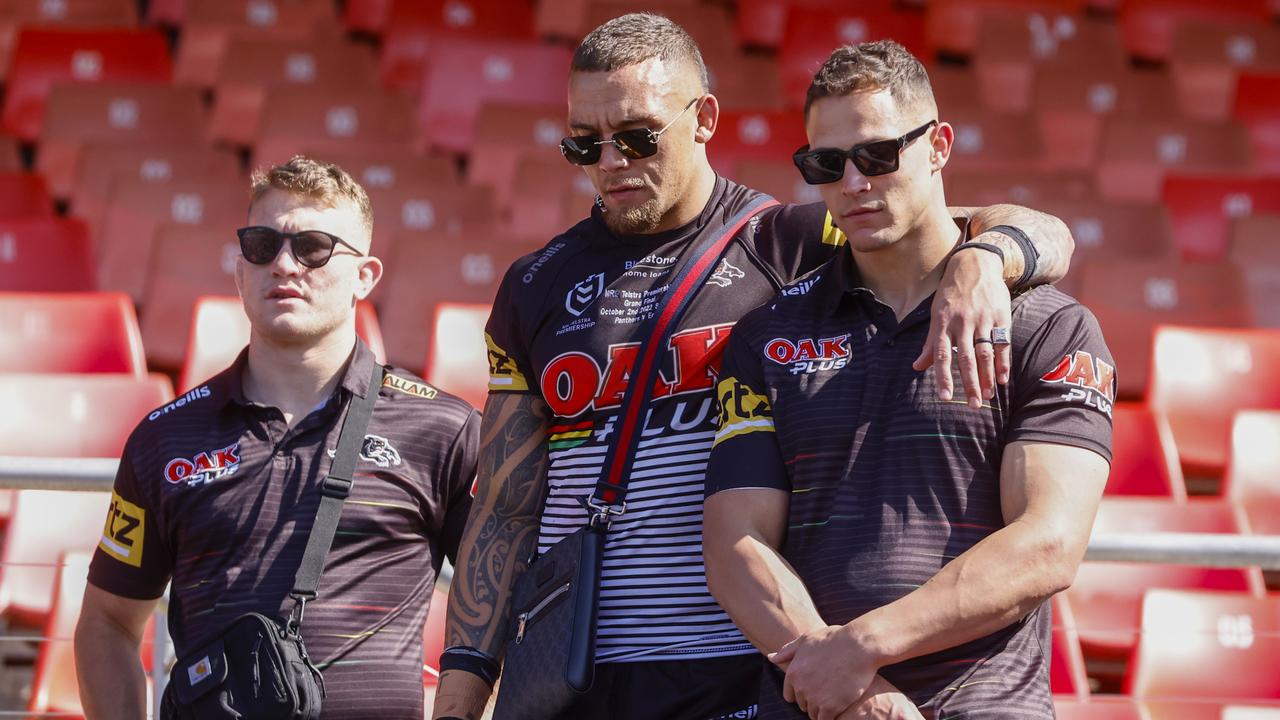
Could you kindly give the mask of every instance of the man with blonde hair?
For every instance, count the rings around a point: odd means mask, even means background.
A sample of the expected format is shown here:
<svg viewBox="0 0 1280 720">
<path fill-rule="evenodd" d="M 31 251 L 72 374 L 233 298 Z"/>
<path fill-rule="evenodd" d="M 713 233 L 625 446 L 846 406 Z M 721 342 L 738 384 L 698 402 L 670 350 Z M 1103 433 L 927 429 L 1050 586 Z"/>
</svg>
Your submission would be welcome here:
<svg viewBox="0 0 1280 720">
<path fill-rule="evenodd" d="M 280 620 L 300 615 L 294 586 L 348 409 L 361 399 L 376 395 L 358 456 L 315 598 L 307 603 L 300 629 L 308 654 L 323 676 L 322 718 L 422 718 L 422 630 L 442 558 L 454 556 L 469 508 L 477 455 L 479 416 L 470 406 L 402 370 L 387 368 L 379 387 L 372 387 L 377 360 L 355 332 L 355 304 L 368 296 L 382 275 L 382 263 L 370 254 L 373 215 L 364 189 L 338 166 L 299 157 L 254 175 L 247 227 L 238 230 L 242 255 L 237 261 L 235 279 L 251 328 L 250 343 L 230 368 L 194 388 L 172 411 L 138 424 L 123 452 L 103 537 L 92 562 L 75 644 L 81 694 L 89 718 L 143 718 L 146 690 L 138 649 L 145 623 L 170 580 L 169 626 L 178 657 L 204 645 L 245 613 L 256 612 Z M 197 672 L 191 683 L 212 683 Z"/>
</svg>

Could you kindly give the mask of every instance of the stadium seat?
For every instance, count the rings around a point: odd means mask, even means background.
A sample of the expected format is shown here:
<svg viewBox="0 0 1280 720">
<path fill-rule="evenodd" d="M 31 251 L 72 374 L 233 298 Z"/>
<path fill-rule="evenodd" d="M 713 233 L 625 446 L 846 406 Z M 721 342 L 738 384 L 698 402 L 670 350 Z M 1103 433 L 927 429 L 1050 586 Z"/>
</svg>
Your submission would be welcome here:
<svg viewBox="0 0 1280 720">
<path fill-rule="evenodd" d="M 477 119 L 474 144 L 469 154 L 468 167 L 468 181 L 472 184 L 488 185 L 492 188 L 497 206 L 504 208 L 508 206 L 515 179 L 516 169 L 523 156 L 538 156 L 552 158 L 566 165 L 559 150 L 559 141 L 567 134 L 564 102 L 553 105 L 525 105 L 487 102 L 481 106 Z"/>
<path fill-rule="evenodd" d="M 367 191 L 377 189 L 391 189 L 402 186 L 435 186 L 461 182 L 456 164 L 452 157 L 438 154 L 420 155 L 409 153 L 405 147 L 397 151 L 365 152 L 311 150 L 304 147 L 302 154 L 338 165 L 352 175 Z"/>
<path fill-rule="evenodd" d="M 216 83 L 218 69 L 227 51 L 229 41 L 234 38 L 255 37 L 282 40 L 311 39 L 320 46 L 344 41 L 333 3 L 313 0 L 183 0 L 181 11 L 182 41 L 179 45 L 174 63 L 174 78 L 176 82 L 210 88 Z"/>
<path fill-rule="evenodd" d="M 1234 97 L 1233 117 L 1247 128 L 1254 153 L 1256 167 L 1265 172 L 1280 173 L 1280 73 L 1264 75 L 1247 73 L 1239 76 Z"/>
<path fill-rule="evenodd" d="M 1113 424 L 1112 461 L 1105 494 L 1109 496 L 1149 496 L 1167 498 L 1177 503 L 1186 503 L 1187 495 L 1173 435 L 1166 418 L 1140 403 L 1121 402 L 1114 404 L 1112 418 Z"/>
<path fill-rule="evenodd" d="M 1145 700 L 1165 699 L 1175 701 L 1200 698 L 1221 703 L 1280 700 L 1280 673 L 1275 672 L 1280 656 L 1280 596 L 1255 597 L 1241 593 L 1213 592 L 1190 592 L 1163 589 L 1147 591 L 1141 606 L 1141 638 L 1135 650 L 1125 681 L 1126 692 Z"/>
<path fill-rule="evenodd" d="M 185 359 L 179 378 L 179 386 L 182 392 L 187 391 L 229 367 L 248 344 L 251 328 L 239 297 L 205 296 L 197 299 L 193 311 Z M 386 353 L 382 344 L 382 336 L 376 313 L 370 304 L 361 302 L 357 307 L 356 330 L 380 362 L 385 362 Z"/>
<path fill-rule="evenodd" d="M 372 88 L 329 92 L 319 96 L 306 87 L 284 86 L 275 88 L 267 98 L 262 115 L 261 129 L 253 153 L 254 167 L 283 162 L 305 149 L 321 157 L 331 152 L 348 154 L 372 151 L 384 154 L 398 151 L 408 156 L 414 139 L 414 119 L 412 103 L 408 98 Z"/>
<path fill-rule="evenodd" d="M 0 172 L 0 218 L 8 219 L 29 218 L 51 218 L 53 214 L 52 201 L 43 178 L 36 174 L 17 171 Z"/>
<path fill-rule="evenodd" d="M 143 295 L 141 319 L 141 330 L 148 361 L 152 367 L 175 370 L 181 367 L 190 330 L 190 324 L 196 300 L 203 295 L 237 296 L 234 276 L 236 259 L 240 254 L 239 242 L 231 229 L 180 225 L 165 222 L 155 233 Z"/>
<path fill-rule="evenodd" d="M 61 373 L 126 373 L 143 377 L 146 371 L 140 334 L 133 306 L 125 295 L 114 293 L 0 293 L 0 372 Z"/>
<path fill-rule="evenodd" d="M 961 109 L 947 112 L 946 119 L 954 128 L 955 138 L 947 168 L 952 171 L 1025 173 L 1043 170 L 1046 166 L 1043 141 L 1038 127 L 1030 115 Z"/>
<path fill-rule="evenodd" d="M 1280 213 L 1280 178 L 1253 178 L 1224 175 L 1171 175 L 1165 179 L 1162 193 L 1164 201 L 1169 208 L 1173 227 L 1173 237 L 1183 257 L 1190 260 L 1219 260 L 1227 254 L 1231 221 L 1256 213 Z"/>
<path fill-rule="evenodd" d="M 18 140 L 12 136 L 4 135 L 0 135 L 0 172 L 18 171 L 22 169 L 22 162 L 20 158 L 20 149 Z"/>
<path fill-rule="evenodd" d="M 1173 50 L 1175 34 L 1180 25 L 1199 27 L 1211 22 L 1241 22 L 1264 24 L 1269 18 L 1265 0 L 1220 0 L 1211 4 L 1198 0 L 1123 0 L 1118 17 L 1129 54 L 1141 60 L 1162 62 L 1169 60 Z"/>
<path fill-rule="evenodd" d="M 926 16 L 926 26 L 929 45 L 936 51 L 945 55 L 971 56 L 978 42 L 982 16 L 989 14 L 1016 12 L 1021 13 L 1036 13 L 1050 17 L 1082 15 L 1085 4 L 1084 0 L 930 0 Z"/>
<path fill-rule="evenodd" d="M 771 195 L 781 203 L 802 203 L 821 202 L 822 198 L 817 186 L 810 185 L 804 182 L 793 163 L 789 161 L 740 160 L 732 177 L 738 182 Z"/>
<path fill-rule="evenodd" d="M 1222 121 L 1231 117 L 1237 75 L 1242 72 L 1280 73 L 1280 27 L 1248 22 L 1202 22 L 1179 25 L 1176 32 L 1170 62 L 1171 73 L 1178 89 L 1183 115 L 1211 121 Z"/>
<path fill-rule="evenodd" d="M 1128 698 L 1094 696 L 1088 699 L 1080 699 L 1069 696 L 1054 695 L 1055 716 L 1060 720 L 1151 720 L 1143 715 L 1139 706 Z"/>
<path fill-rule="evenodd" d="M 729 53 L 716 57 L 704 56 L 711 91 L 719 100 L 722 109 L 738 111 L 753 110 L 775 110 L 784 108 L 779 66 L 776 58 L 770 55 L 744 54 L 735 49 Z"/>
<path fill-rule="evenodd" d="M 1280 328 L 1280 244 L 1275 241 L 1280 235 L 1280 214 L 1269 214 L 1263 213 L 1237 218 L 1232 221 L 1229 257 L 1243 270 L 1257 327 Z"/>
<path fill-rule="evenodd" d="M 1153 360 L 1147 402 L 1155 410 L 1167 416 L 1176 441 L 1180 460 L 1186 473 L 1221 476 L 1228 458 L 1232 417 L 1237 411 L 1247 409 L 1280 409 L 1280 331 L 1255 329 L 1240 330 L 1181 326 L 1160 326 L 1155 331 Z"/>
<path fill-rule="evenodd" d="M 483 408 L 488 392 L 488 353 L 484 337 L 484 327 L 491 311 L 490 304 L 440 303 L 434 310 L 431 346 L 426 363 L 425 379 L 431 384 L 464 399 L 478 409 Z"/>
<path fill-rule="evenodd" d="M 1085 206 L 1098 203 L 1095 183 L 1092 174 L 1076 171 L 1038 171 L 1006 172 L 964 169 L 962 161 L 946 167 L 944 182 L 948 204 L 962 206 L 977 206 L 1004 203 L 1016 203 L 1037 207 L 1049 202 L 1074 203 Z"/>
<path fill-rule="evenodd" d="M 1252 317 L 1240 270 L 1230 262 L 1193 264 L 1171 261 L 1111 258 L 1083 264 L 1079 270 L 1080 282 L 1078 297 L 1097 317 L 1116 363 L 1120 398 L 1140 399 L 1147 388 L 1154 327 L 1161 322 L 1213 327 L 1245 327 L 1251 325 Z"/>
<path fill-rule="evenodd" d="M 1250 532 L 1261 535 L 1280 536 L 1280 412 L 1247 410 L 1236 413 L 1232 424 L 1231 451 L 1223 483 L 1223 494 L 1242 508 L 1248 520 Z"/>
<path fill-rule="evenodd" d="M 1173 261 L 1176 257 L 1167 209 L 1160 203 L 1113 203 L 1100 200 L 1059 200 L 1050 195 L 1037 192 L 1024 201 L 1019 193 L 1005 193 L 1004 201 L 1021 203 L 1060 218 L 1069 228 L 1075 241 L 1070 270 L 1065 278 L 1055 285 L 1065 293 L 1078 297 L 1081 289 L 1082 269 L 1086 264 L 1113 259 Z M 988 195 L 976 200 L 953 198 L 950 181 L 947 182 L 948 200 L 958 204 L 986 205 L 1002 201 L 995 195 Z M 1051 193 L 1053 189 L 1031 186 Z"/>
<path fill-rule="evenodd" d="M 123 28 L 136 26 L 138 18 L 138 4 L 133 0 L 7 0 L 0 9 L 0 82 L 7 76 L 18 31 L 26 26 L 53 27 L 112 27 Z"/>
<path fill-rule="evenodd" d="M 793 110 L 763 111 L 725 111 L 721 112 L 715 134 L 707 146 L 707 154 L 712 166 L 722 175 L 735 178 L 738 162 L 749 161 L 790 162 L 791 156 L 798 148 L 807 143 L 803 119 L 799 113 Z"/>
<path fill-rule="evenodd" d="M 422 88 L 418 120 L 428 147 L 459 153 L 466 153 L 473 146 L 475 122 L 481 106 L 485 101 L 537 104 L 562 103 L 566 95 L 566 70 L 570 63 L 570 51 L 565 48 L 524 41 L 478 40 L 443 36 L 432 44 L 428 54 L 427 71 Z"/>
<path fill-rule="evenodd" d="M 138 84 L 100 83 L 96 84 L 59 84 L 52 88 L 47 99 L 36 167 L 49 183 L 52 194 L 61 199 L 70 198 L 82 147 L 94 141 L 113 146 L 124 144 L 173 145 L 198 145 L 204 138 L 205 115 L 203 95 L 197 88 Z"/>
<path fill-rule="evenodd" d="M 349 32 L 373 35 L 381 35 L 386 28 L 390 17 L 390 13 L 394 0 L 348 0 L 344 3 L 343 24 Z"/>
<path fill-rule="evenodd" d="M 739 44 L 748 48 L 775 50 L 781 45 L 786 28 L 788 12 L 795 8 L 830 9 L 844 9 L 848 4 L 840 0 L 737 0 L 736 6 L 735 31 Z M 893 4 L 877 0 L 866 4 L 877 10 Z"/>
<path fill-rule="evenodd" d="M 16 491 L 12 512 L 0 556 L 0 614 L 10 622 L 26 626 L 44 627 L 51 610 L 59 560 L 64 552 L 91 552 L 101 537 L 111 497 L 109 492 L 79 492 L 36 490 Z"/>
<path fill-rule="evenodd" d="M 173 388 L 167 377 L 160 375 L 138 376 L 115 374 L 42 374 L 0 373 L 0 398 L 6 411 L 0 415 L 0 456 L 51 457 L 118 457 L 130 432 L 149 412 L 173 398 Z"/>
<path fill-rule="evenodd" d="M 495 213 L 494 202 L 488 188 L 453 184 L 446 182 L 427 185 L 398 184 L 395 188 L 371 188 L 367 190 L 376 220 L 374 224 L 374 242 L 377 243 L 379 256 L 388 260 L 397 258 L 398 246 L 402 238 L 439 229 L 461 232 L 468 226 L 491 222 Z"/>
<path fill-rule="evenodd" d="M 1143 592 L 1151 588 L 1233 590 L 1262 595 L 1265 591 L 1262 573 L 1256 568 L 1211 568 L 1164 564 L 1085 561 L 1080 567 L 1073 585 L 1066 591 L 1074 616 L 1085 656 L 1116 660 L 1126 657 L 1137 641 L 1138 610 Z M 1215 499 L 1192 499 L 1184 504 L 1161 498 L 1103 497 L 1093 527 L 1093 536 L 1158 532 L 1237 534 L 1243 529 L 1234 504 Z"/>
<path fill-rule="evenodd" d="M 527 250 L 536 249 L 587 216 L 597 195 L 592 184 L 583 171 L 568 164 L 563 158 L 551 156 L 527 156 L 521 158 L 516 168 L 513 187 L 507 206 L 508 216 L 502 219 L 508 223 L 510 237 L 532 240 L 524 244 Z"/>
<path fill-rule="evenodd" d="M 1098 173 L 1098 187 L 1103 196 L 1112 200 L 1150 202 L 1159 200 L 1164 177 L 1171 173 L 1232 173 L 1250 169 L 1252 161 L 1248 137 L 1243 127 L 1233 122 L 1214 123 L 1190 120 L 1110 117 L 1103 126 Z"/>
<path fill-rule="evenodd" d="M 496 3 L 477 0 L 391 0 L 383 37 L 379 73 L 384 87 L 415 93 L 421 88 L 431 45 L 441 37 L 458 37 L 485 40 L 533 40 L 533 5 L 529 3 Z"/>
<path fill-rule="evenodd" d="M 318 45 L 314 40 L 246 37 L 230 39 L 216 75 L 214 104 L 208 133 L 211 140 L 249 147 L 259 136 L 259 127 L 264 106 L 268 97 L 282 86 L 299 87 L 316 96 L 324 97 L 334 92 L 360 91 L 377 86 L 377 75 L 373 54 L 367 47 L 345 42 Z"/>
<path fill-rule="evenodd" d="M 244 184 L 202 179 L 176 180 L 162 184 L 140 179 L 119 179 L 115 184 L 103 217 L 98 247 L 99 256 L 98 275 L 99 285 L 102 289 L 125 292 L 139 302 L 143 292 L 155 233 L 158 226 L 167 222 L 190 226 L 221 228 L 231 232 L 244 224 L 248 200 Z"/>
<path fill-rule="evenodd" d="M 82 221 L 57 218 L 32 219 L 0 220 L 0 287 L 10 292 L 89 292 L 96 289 L 93 250 L 87 229 Z"/>
<path fill-rule="evenodd" d="M 1050 672 L 1051 690 L 1056 695 L 1067 695 L 1082 699 L 1088 698 L 1090 693 L 1084 660 L 1074 619 L 1069 602 L 1063 594 L 1057 594 L 1051 599 L 1052 623 L 1052 631 L 1050 661 Z"/>
<path fill-rule="evenodd" d="M 29 28 L 21 31 L 18 37 L 9 76 L 1 126 L 3 130 L 29 142 L 39 139 L 46 98 L 53 84 L 59 81 L 95 82 L 140 82 L 167 83 L 171 77 L 167 45 L 164 36 L 156 30 L 54 30 Z"/>
</svg>

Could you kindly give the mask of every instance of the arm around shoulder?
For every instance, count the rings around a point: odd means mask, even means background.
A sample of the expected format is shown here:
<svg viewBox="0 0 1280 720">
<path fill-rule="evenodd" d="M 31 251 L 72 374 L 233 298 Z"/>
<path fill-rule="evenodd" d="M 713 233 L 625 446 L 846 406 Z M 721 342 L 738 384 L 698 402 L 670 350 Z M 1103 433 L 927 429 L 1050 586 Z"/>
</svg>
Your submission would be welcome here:
<svg viewBox="0 0 1280 720">
<path fill-rule="evenodd" d="M 1074 239 L 1067 225 L 1055 216 L 1013 204 L 1002 204 L 978 208 L 952 208 L 955 217 L 968 217 L 970 225 L 969 234 L 970 241 L 989 243 L 1001 248 L 1004 258 L 1004 279 L 1012 290 L 1022 290 L 1039 285 L 1054 283 L 1066 276 L 1074 249 Z"/>
</svg>

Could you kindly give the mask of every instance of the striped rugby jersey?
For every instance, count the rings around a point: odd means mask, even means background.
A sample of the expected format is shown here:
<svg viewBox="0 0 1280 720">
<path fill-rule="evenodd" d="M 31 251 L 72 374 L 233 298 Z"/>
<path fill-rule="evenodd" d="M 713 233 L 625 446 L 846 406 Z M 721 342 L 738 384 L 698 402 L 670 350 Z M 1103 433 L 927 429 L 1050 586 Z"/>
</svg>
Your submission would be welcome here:
<svg viewBox="0 0 1280 720">
<path fill-rule="evenodd" d="M 596 657 L 600 662 L 737 655 L 756 652 L 707 591 L 701 551 L 703 477 L 715 430 L 712 389 L 730 329 L 743 314 L 769 299 L 779 288 L 825 261 L 844 238 L 831 225 L 822 204 L 771 208 L 741 230 L 685 314 L 664 352 L 660 378 L 629 478 L 625 513 L 614 521 L 606 542 Z M 618 409 L 639 349 L 645 320 L 657 310 L 683 250 L 706 233 L 715 232 L 758 193 L 719 177 L 709 204 L 691 224 L 669 232 L 644 236 L 617 236 L 608 231 L 596 208 L 592 216 L 512 265 L 500 287 L 487 328 L 492 392 L 534 393 L 544 399 L 555 417 L 548 436 L 549 492 L 540 526 L 539 553 L 582 526 L 587 516 L 577 499 L 591 495 L 615 430 Z"/>
</svg>

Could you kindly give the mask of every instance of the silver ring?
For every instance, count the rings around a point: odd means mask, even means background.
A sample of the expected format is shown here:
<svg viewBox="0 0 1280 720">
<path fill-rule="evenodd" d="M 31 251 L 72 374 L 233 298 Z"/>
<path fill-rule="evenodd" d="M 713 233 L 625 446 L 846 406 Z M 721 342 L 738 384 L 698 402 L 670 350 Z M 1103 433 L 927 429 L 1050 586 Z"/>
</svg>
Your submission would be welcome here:
<svg viewBox="0 0 1280 720">
<path fill-rule="evenodd" d="M 1011 345 L 1010 328 L 1006 327 L 992 327 L 990 341 L 993 345 Z"/>
</svg>

